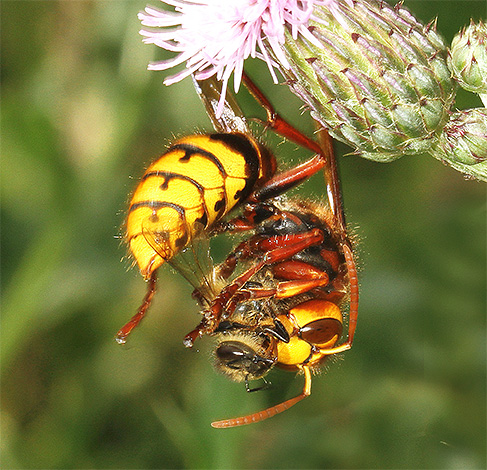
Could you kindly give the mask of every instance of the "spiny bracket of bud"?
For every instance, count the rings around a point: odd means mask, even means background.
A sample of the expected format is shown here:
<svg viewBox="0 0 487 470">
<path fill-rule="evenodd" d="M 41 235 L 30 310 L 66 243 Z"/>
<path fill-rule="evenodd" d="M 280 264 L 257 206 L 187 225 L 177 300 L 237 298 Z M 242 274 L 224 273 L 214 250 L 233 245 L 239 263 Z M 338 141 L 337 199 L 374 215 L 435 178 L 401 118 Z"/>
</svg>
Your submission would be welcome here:
<svg viewBox="0 0 487 470">
<path fill-rule="evenodd" d="M 380 162 L 391 161 L 405 155 L 428 153 L 436 143 L 437 139 L 448 119 L 455 94 L 455 86 L 446 62 L 447 50 L 443 40 L 437 32 L 435 24 L 423 26 L 400 4 L 393 8 L 383 1 L 355 0 L 352 8 L 345 0 L 337 0 L 333 16 L 326 8 L 316 7 L 310 25 L 314 41 L 301 37 L 294 39 L 288 33 L 284 47 L 291 68 L 281 70 L 293 91 L 308 105 L 314 118 L 324 125 L 335 138 L 350 145 L 358 155 Z"/>
<path fill-rule="evenodd" d="M 444 128 L 443 132 L 440 136 L 437 147 L 430 153 L 434 156 L 448 165 L 460 171 L 469 177 L 484 181 L 487 181 L 487 108 L 474 108 L 453 113 L 450 120 Z"/>
<path fill-rule="evenodd" d="M 484 106 L 487 106 L 487 26 L 481 21 L 477 24 L 471 21 L 470 25 L 457 34 L 453 39 L 448 58 L 448 64 L 460 86 L 468 91 L 479 94 L 483 102 Z"/>
</svg>

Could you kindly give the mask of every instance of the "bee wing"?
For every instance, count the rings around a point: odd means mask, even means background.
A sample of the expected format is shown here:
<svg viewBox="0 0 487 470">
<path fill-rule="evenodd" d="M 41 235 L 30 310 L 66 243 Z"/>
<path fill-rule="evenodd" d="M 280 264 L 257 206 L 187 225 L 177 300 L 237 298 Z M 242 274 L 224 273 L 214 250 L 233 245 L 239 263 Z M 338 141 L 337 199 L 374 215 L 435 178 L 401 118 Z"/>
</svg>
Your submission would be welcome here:
<svg viewBox="0 0 487 470">
<path fill-rule="evenodd" d="M 142 233 L 147 242 L 155 252 L 165 259 L 168 259 L 168 263 L 195 288 L 195 297 L 203 304 L 209 304 L 216 295 L 217 289 L 216 285 L 214 264 L 210 254 L 209 237 L 204 233 L 196 237 L 182 250 L 174 256 L 168 258 L 168 235 L 163 232 L 154 230 L 149 221 L 142 228 Z"/>
<path fill-rule="evenodd" d="M 208 115 L 211 120 L 214 127 L 217 132 L 226 133 L 238 132 L 245 133 L 250 133 L 250 129 L 248 125 L 245 117 L 233 94 L 227 90 L 221 115 L 217 118 L 216 112 L 222 93 L 222 82 L 218 80 L 213 76 L 205 80 L 198 81 L 193 77 L 193 82 L 196 90 L 205 107 Z"/>
</svg>

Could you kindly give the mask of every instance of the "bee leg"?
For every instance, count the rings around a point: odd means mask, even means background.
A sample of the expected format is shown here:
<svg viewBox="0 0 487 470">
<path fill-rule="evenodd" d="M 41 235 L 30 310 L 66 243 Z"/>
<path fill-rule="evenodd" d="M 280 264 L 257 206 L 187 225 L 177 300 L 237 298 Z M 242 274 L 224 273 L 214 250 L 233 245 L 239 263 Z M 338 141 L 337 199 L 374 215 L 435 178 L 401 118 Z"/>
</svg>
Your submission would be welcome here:
<svg viewBox="0 0 487 470">
<path fill-rule="evenodd" d="M 251 414 L 246 416 L 218 421 L 212 422 L 211 426 L 215 428 L 226 428 L 239 426 L 259 422 L 274 416 L 279 413 L 285 411 L 297 403 L 311 394 L 311 372 L 309 366 L 301 366 L 305 376 L 305 381 L 302 392 L 297 396 L 259 412 Z"/>
<path fill-rule="evenodd" d="M 264 377 L 262 377 L 262 381 L 265 382 L 260 387 L 252 388 L 251 389 L 247 376 L 245 379 L 245 387 L 247 392 L 250 393 L 252 392 L 264 390 L 270 387 L 271 383 L 272 382 L 267 381 Z"/>
<path fill-rule="evenodd" d="M 227 221 L 221 221 L 216 224 L 211 230 L 210 235 L 216 235 L 229 232 L 234 233 L 239 233 L 249 231 L 255 229 L 255 223 L 249 220 L 244 216 L 239 216 L 234 218 Z"/>
<path fill-rule="evenodd" d="M 329 277 L 328 273 L 305 261 L 291 260 L 287 260 L 275 265 L 272 270 L 277 279 L 290 280 L 306 280 L 321 279 L 325 277 Z"/>
<path fill-rule="evenodd" d="M 305 135 L 290 124 L 279 115 L 264 94 L 250 78 L 245 72 L 243 72 L 242 81 L 250 93 L 265 111 L 267 115 L 267 117 L 263 124 L 270 128 L 275 132 L 302 147 L 314 152 L 316 156 L 301 165 L 276 176 L 269 181 L 260 189 L 250 196 L 249 201 L 262 201 L 278 195 L 299 184 L 310 176 L 316 173 L 320 170 L 327 164 L 328 160 L 334 160 L 333 146 L 331 138 L 326 130 L 320 128 L 320 142 L 316 142 Z"/>
<path fill-rule="evenodd" d="M 186 335 L 183 340 L 184 347 L 190 348 L 193 346 L 196 339 L 206 334 L 212 334 L 217 328 L 221 320 L 223 312 L 228 302 L 244 283 L 258 271 L 263 266 L 259 263 L 254 267 L 245 272 L 225 288 L 222 291 L 214 300 L 210 308 L 205 311 L 203 318 L 196 328 Z M 234 309 L 236 304 L 232 303 L 228 309 L 229 315 Z M 236 281 L 244 276 L 246 280 L 243 280 L 234 285 L 235 281 Z M 241 300 L 242 296 L 238 299 Z"/>
<path fill-rule="evenodd" d="M 317 154 L 315 158 L 311 159 L 299 166 L 273 178 L 260 190 L 254 194 L 255 201 L 261 201 L 282 193 L 301 182 L 324 167 L 328 178 L 333 177 L 333 184 L 327 188 L 335 194 L 340 191 L 336 175 L 336 165 L 333 146 L 333 141 L 327 130 L 320 126 L 318 130 L 318 142 L 309 138 L 281 117 L 263 93 L 244 71 L 242 81 L 250 93 L 266 112 L 268 118 L 261 122 L 278 134 L 302 147 L 307 149 Z M 339 218 L 343 229 L 344 225 L 343 211 L 340 197 L 333 196 L 331 202 L 333 213 Z"/>
<path fill-rule="evenodd" d="M 278 134 L 295 143 L 317 154 L 316 157 L 295 168 L 274 177 L 252 195 L 249 201 L 261 201 L 281 194 L 323 168 L 325 175 L 329 203 L 338 225 L 343 233 L 346 234 L 346 226 L 336 160 L 333 147 L 333 141 L 328 132 L 316 120 L 318 141 L 312 140 L 281 117 L 263 93 L 244 71 L 242 75 L 242 80 L 248 91 L 266 112 L 267 118 L 263 123 Z"/>
<path fill-rule="evenodd" d="M 256 258 L 262 253 L 269 255 L 273 251 L 277 251 L 281 249 L 286 250 L 291 249 L 292 253 L 288 255 L 280 256 L 278 260 L 272 261 L 268 261 L 268 264 L 284 260 L 292 256 L 297 253 L 296 248 L 304 239 L 308 245 L 301 249 L 304 249 L 316 243 L 319 243 L 318 239 L 322 233 L 319 229 L 315 229 L 315 234 L 311 237 L 316 239 L 310 241 L 310 232 L 297 233 L 292 235 L 282 236 L 278 235 L 269 237 L 263 237 L 259 235 L 254 236 L 238 245 L 217 268 L 218 275 L 226 279 L 233 273 L 239 261 L 251 258 Z M 278 265 L 282 271 L 288 273 L 288 275 L 284 274 L 283 277 L 291 279 L 297 279 L 290 274 L 290 272 L 296 273 L 304 269 L 298 266 L 298 262 L 288 261 L 292 264 L 286 264 L 282 263 Z M 300 277 L 307 277 L 311 278 L 322 277 L 323 272 L 306 263 L 301 263 L 305 268 L 306 274 Z"/>
<path fill-rule="evenodd" d="M 252 242 L 255 237 L 251 237 L 250 239 L 240 243 L 227 257 L 224 261 L 217 266 L 216 271 L 218 276 L 223 278 L 228 279 L 235 269 L 239 261 L 255 257 L 256 252 Z"/>
<path fill-rule="evenodd" d="M 279 282 L 275 288 L 247 288 L 247 287 L 237 291 L 231 299 L 227 308 L 229 311 L 233 311 L 231 305 L 239 303 L 246 300 L 253 300 L 273 297 L 278 299 L 289 298 L 309 291 L 315 288 L 324 286 L 329 283 L 328 276 L 321 279 L 283 281 Z"/>
<path fill-rule="evenodd" d="M 289 298 L 309 291 L 315 288 L 326 286 L 330 283 L 330 278 L 328 273 L 310 264 L 301 261 L 293 260 L 288 260 L 281 263 L 276 264 L 272 269 L 274 276 L 279 279 L 283 279 L 283 281 L 279 282 L 275 289 L 275 298 Z"/>
<path fill-rule="evenodd" d="M 147 291 L 143 301 L 136 314 L 131 318 L 129 322 L 122 327 L 118 332 L 115 338 L 118 344 L 125 344 L 128 336 L 131 332 L 141 321 L 144 317 L 152 301 L 154 295 L 156 291 L 156 286 L 157 278 L 156 271 L 154 271 L 149 279 Z"/>
</svg>

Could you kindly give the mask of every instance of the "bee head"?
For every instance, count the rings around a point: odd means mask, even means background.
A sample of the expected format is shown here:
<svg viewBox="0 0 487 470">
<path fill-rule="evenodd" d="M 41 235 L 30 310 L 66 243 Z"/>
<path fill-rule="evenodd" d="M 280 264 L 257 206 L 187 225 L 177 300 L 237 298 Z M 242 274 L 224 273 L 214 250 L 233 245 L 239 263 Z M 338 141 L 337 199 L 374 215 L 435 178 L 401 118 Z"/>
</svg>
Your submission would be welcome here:
<svg viewBox="0 0 487 470">
<path fill-rule="evenodd" d="M 275 341 L 271 338 L 248 331 L 244 331 L 226 335 L 224 340 L 219 343 L 215 351 L 215 368 L 233 380 L 238 382 L 258 379 L 264 376 L 273 366 L 277 360 Z"/>
</svg>

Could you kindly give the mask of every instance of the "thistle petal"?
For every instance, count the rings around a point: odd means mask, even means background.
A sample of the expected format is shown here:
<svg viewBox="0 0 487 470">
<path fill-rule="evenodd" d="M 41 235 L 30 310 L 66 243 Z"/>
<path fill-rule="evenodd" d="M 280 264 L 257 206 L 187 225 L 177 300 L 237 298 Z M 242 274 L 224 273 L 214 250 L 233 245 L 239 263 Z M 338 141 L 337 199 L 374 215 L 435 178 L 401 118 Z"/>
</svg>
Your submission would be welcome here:
<svg viewBox="0 0 487 470">
<path fill-rule="evenodd" d="M 150 70 L 165 70 L 186 62 L 186 70 L 178 73 L 164 80 L 167 85 L 174 83 L 193 73 L 198 80 L 202 80 L 210 76 L 215 75 L 224 82 L 223 86 L 226 90 L 231 73 L 235 72 L 235 91 L 238 90 L 244 62 L 248 57 L 258 57 L 266 62 L 274 82 L 278 82 L 275 69 L 277 60 L 284 69 L 290 66 L 283 49 L 287 29 L 295 39 L 302 34 L 311 39 L 307 26 L 317 4 L 334 12 L 336 0 L 162 0 L 163 3 L 173 6 L 176 11 L 167 11 L 149 7 L 138 15 L 142 25 L 150 28 L 140 30 L 146 44 L 152 43 L 162 48 L 180 54 L 171 60 L 150 64 Z M 225 94 L 222 92 L 220 105 L 217 112 L 223 109 Z M 352 4 L 354 0 L 344 0 L 347 4 Z"/>
</svg>

